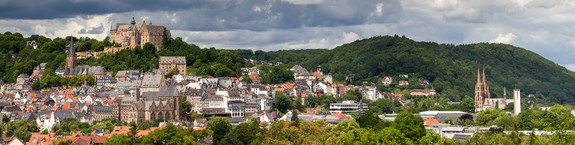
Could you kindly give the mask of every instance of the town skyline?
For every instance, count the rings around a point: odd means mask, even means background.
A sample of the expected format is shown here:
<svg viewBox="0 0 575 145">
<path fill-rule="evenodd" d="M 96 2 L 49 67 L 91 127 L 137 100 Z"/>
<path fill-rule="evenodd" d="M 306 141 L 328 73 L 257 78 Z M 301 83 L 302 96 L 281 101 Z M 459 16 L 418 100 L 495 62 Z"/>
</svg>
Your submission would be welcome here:
<svg viewBox="0 0 575 145">
<path fill-rule="evenodd" d="M 524 0 L 467 2 L 451 0 L 423 1 L 364 1 L 360 3 L 345 1 L 326 1 L 322 0 L 308 1 L 295 0 L 226 2 L 216 1 L 188 1 L 148 2 L 133 4 L 129 2 L 107 1 L 75 1 L 66 3 L 56 0 L 38 4 L 16 1 L 0 2 L 0 32 L 19 32 L 26 36 L 37 34 L 52 38 L 69 36 L 88 37 L 102 40 L 108 35 L 111 25 L 121 22 L 128 22 L 132 16 L 138 21 L 154 22 L 156 24 L 164 25 L 172 31 L 174 37 L 181 37 L 184 41 L 198 45 L 203 48 L 214 47 L 220 49 L 247 49 L 271 51 L 285 49 L 307 49 L 324 48 L 331 49 L 342 44 L 381 35 L 404 35 L 417 41 L 431 41 L 441 43 L 462 44 L 486 42 L 511 44 L 533 51 L 572 70 L 575 66 L 575 58 L 571 57 L 575 52 L 569 51 L 574 48 L 575 32 L 567 28 L 575 23 L 566 18 L 575 13 L 571 8 L 574 2 L 562 1 L 554 1 L 544 2 Z"/>
</svg>

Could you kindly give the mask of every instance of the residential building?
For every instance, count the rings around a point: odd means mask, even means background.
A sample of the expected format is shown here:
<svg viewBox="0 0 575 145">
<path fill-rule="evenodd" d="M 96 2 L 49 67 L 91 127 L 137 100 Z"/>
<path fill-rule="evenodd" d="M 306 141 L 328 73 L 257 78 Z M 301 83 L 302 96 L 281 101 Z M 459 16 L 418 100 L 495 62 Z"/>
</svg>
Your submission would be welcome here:
<svg viewBox="0 0 575 145">
<path fill-rule="evenodd" d="M 330 113 L 361 113 L 366 111 L 369 110 L 367 104 L 362 102 L 356 102 L 352 100 L 348 100 L 340 103 L 330 103 L 329 110 L 330 108 Z"/>
<path fill-rule="evenodd" d="M 185 75 L 186 69 L 186 60 L 185 56 L 160 56 L 159 61 L 159 69 L 163 69 L 168 73 L 175 68 L 177 68 L 179 72 L 179 74 Z"/>
</svg>

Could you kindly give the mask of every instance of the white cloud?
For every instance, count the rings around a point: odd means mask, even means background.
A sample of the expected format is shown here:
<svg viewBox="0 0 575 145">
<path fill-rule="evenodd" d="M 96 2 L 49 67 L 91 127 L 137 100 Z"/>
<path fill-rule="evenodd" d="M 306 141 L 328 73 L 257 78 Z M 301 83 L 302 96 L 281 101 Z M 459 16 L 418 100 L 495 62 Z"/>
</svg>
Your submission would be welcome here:
<svg viewBox="0 0 575 145">
<path fill-rule="evenodd" d="M 347 43 L 352 42 L 356 40 L 360 39 L 360 36 L 357 34 L 353 32 L 348 32 L 350 33 L 343 32 L 342 34 L 342 38 L 340 39 L 340 43 Z"/>
<path fill-rule="evenodd" d="M 261 12 L 262 11 L 260 7 L 256 6 L 255 5 L 253 11 L 256 12 Z"/>
<path fill-rule="evenodd" d="M 382 16 L 383 12 L 383 5 L 385 4 L 381 3 L 378 3 L 376 6 L 376 15 L 378 16 Z"/>
<path fill-rule="evenodd" d="M 497 38 L 490 40 L 489 43 L 504 43 L 508 44 L 516 38 L 518 37 L 512 33 L 508 33 L 503 35 L 503 34 L 500 33 L 497 37 Z"/>
<path fill-rule="evenodd" d="M 325 1 L 323 0 L 280 0 L 283 1 L 293 4 L 298 5 L 306 5 L 315 4 L 319 4 Z"/>
<path fill-rule="evenodd" d="M 563 66 L 567 69 L 571 71 L 575 71 L 575 64 L 563 64 L 565 65 L 561 65 Z"/>
<path fill-rule="evenodd" d="M 64 37 L 72 35 L 79 37 L 86 37 L 95 38 L 99 40 L 103 40 L 108 34 L 110 29 L 111 23 L 110 17 L 112 16 L 110 13 L 105 15 L 93 15 L 85 17 L 64 18 L 60 19 L 42 20 L 11 20 L 13 21 L 5 20 L 0 20 L 0 31 L 6 31 L 17 32 L 21 33 L 26 36 L 36 34 L 45 36 L 49 38 Z M 81 32 L 96 31 L 95 28 L 100 28 L 103 30 L 98 30 L 97 29 L 98 33 L 79 33 Z"/>
</svg>

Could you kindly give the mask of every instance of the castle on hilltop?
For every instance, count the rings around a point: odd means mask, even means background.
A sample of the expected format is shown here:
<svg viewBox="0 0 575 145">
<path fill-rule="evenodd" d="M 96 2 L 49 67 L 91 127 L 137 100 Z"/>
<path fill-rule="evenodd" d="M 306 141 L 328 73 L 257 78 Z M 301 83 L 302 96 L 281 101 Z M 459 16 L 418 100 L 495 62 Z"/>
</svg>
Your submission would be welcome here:
<svg viewBox="0 0 575 145">
<path fill-rule="evenodd" d="M 171 36 L 170 31 L 166 29 L 166 27 L 159 25 L 152 25 L 152 23 L 146 24 L 145 21 L 140 22 L 136 23 L 133 16 L 131 22 L 132 23 L 118 23 L 110 28 L 110 42 L 118 44 L 121 44 L 121 47 L 126 47 L 133 48 L 139 45 L 143 46 L 144 44 L 149 42 L 154 45 L 158 51 L 163 49 L 163 45 L 164 35 L 166 35 L 169 39 Z"/>
</svg>

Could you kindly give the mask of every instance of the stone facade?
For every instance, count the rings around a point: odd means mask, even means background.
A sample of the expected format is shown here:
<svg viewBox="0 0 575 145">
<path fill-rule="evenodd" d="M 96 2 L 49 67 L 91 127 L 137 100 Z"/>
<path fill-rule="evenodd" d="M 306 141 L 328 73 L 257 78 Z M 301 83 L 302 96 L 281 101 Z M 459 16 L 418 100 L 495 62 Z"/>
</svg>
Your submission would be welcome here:
<svg viewBox="0 0 575 145">
<path fill-rule="evenodd" d="M 122 121 L 131 122 L 133 121 L 139 124 L 146 120 L 153 121 L 158 118 L 163 118 L 167 121 L 181 121 L 182 99 L 182 95 L 176 90 L 176 85 L 172 84 L 164 85 L 159 92 L 152 92 L 146 93 L 142 96 L 132 97 L 127 96 L 125 97 L 118 97 L 115 102 L 111 105 L 113 109 L 112 115 Z"/>
<path fill-rule="evenodd" d="M 487 98 L 491 98 L 491 95 L 489 91 L 489 88 L 486 83 L 485 72 L 484 68 L 483 71 L 483 77 L 481 81 L 481 78 L 479 69 L 478 67 L 477 76 L 478 74 L 475 90 L 475 106 L 479 108 L 483 108 L 484 106 L 484 100 Z"/>
<path fill-rule="evenodd" d="M 110 33 L 110 42 L 114 43 L 121 44 L 122 47 L 126 47 L 133 48 L 136 46 L 140 45 L 142 46 L 148 42 L 154 45 L 158 51 L 163 49 L 163 45 L 164 33 L 169 39 L 171 36 L 170 31 L 163 26 L 159 25 L 152 25 L 152 23 L 147 24 L 143 21 L 138 23 L 137 24 L 132 16 L 132 20 L 130 24 L 124 23 L 118 23 L 111 28 Z"/>
<path fill-rule="evenodd" d="M 177 67 L 178 71 L 179 69 L 179 74 L 181 74 L 185 75 L 186 67 L 186 58 L 183 56 L 160 56 L 159 61 L 159 69 L 164 69 L 168 74 L 173 68 Z"/>
<path fill-rule="evenodd" d="M 70 38 L 70 43 L 67 49 L 68 50 L 68 54 L 66 60 L 65 72 L 72 72 L 75 67 L 76 67 L 77 61 L 77 57 L 75 53 L 75 51 L 73 37 Z"/>
</svg>

